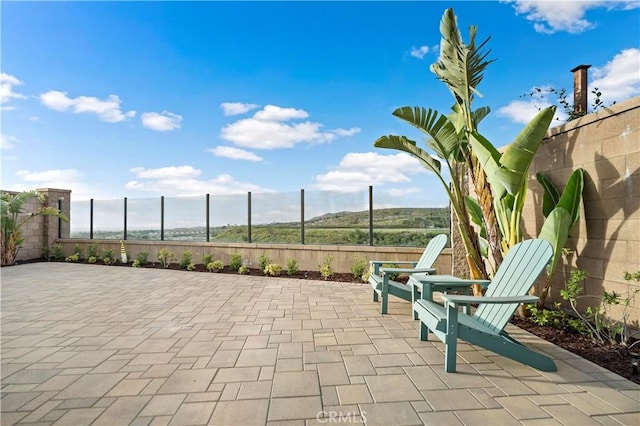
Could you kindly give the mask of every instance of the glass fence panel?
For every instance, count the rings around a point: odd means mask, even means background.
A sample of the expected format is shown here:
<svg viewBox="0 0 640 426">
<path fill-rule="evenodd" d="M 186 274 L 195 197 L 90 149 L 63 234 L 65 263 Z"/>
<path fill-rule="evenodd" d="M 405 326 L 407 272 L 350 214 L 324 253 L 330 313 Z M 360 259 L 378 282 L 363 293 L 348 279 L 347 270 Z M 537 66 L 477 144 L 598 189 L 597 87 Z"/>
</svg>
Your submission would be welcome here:
<svg viewBox="0 0 640 426">
<path fill-rule="evenodd" d="M 88 200 L 70 201 L 70 215 L 69 219 L 70 233 L 70 238 L 89 238 L 90 234 L 90 201 Z"/>
<path fill-rule="evenodd" d="M 210 195 L 210 241 L 225 242 L 244 242 L 248 241 L 248 194 L 243 194 Z"/>
<path fill-rule="evenodd" d="M 111 200 L 94 200 L 93 209 L 93 239 L 115 239 L 119 240 L 124 238 L 124 199 L 113 199 Z"/>
<path fill-rule="evenodd" d="M 438 234 L 445 233 L 449 236 L 450 222 L 449 206 L 445 204 L 441 207 L 426 207 L 436 205 L 428 191 L 403 192 L 391 191 L 376 191 L 374 195 L 373 225 L 374 229 L 374 245 L 383 246 L 399 246 L 422 247 L 426 246 L 431 238 Z"/>
<path fill-rule="evenodd" d="M 367 245 L 369 241 L 369 194 L 367 190 L 354 192 L 305 191 L 305 244 L 326 244 Z"/>
<path fill-rule="evenodd" d="M 206 241 L 206 195 L 201 196 L 165 197 L 164 202 L 164 240 Z"/>
<path fill-rule="evenodd" d="M 127 199 L 127 240 L 160 240 L 161 201 L 160 197 L 155 198 L 137 199 Z"/>
<path fill-rule="evenodd" d="M 256 243 L 301 243 L 301 228 L 300 221 L 301 215 L 300 192 L 283 192 L 281 193 L 252 193 L 251 204 L 252 219 L 251 240 Z"/>
</svg>

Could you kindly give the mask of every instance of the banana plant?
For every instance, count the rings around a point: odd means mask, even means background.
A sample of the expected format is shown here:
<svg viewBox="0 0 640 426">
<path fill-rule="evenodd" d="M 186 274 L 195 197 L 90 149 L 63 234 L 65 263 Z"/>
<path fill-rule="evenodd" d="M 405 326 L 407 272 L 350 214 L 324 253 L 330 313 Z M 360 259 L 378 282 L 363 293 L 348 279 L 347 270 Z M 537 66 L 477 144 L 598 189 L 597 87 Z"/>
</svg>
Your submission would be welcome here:
<svg viewBox="0 0 640 426">
<path fill-rule="evenodd" d="M 544 191 L 543 200 L 543 214 L 546 218 L 538 237 L 548 241 L 554 247 L 554 255 L 547 269 L 547 278 L 538 303 L 538 309 L 542 309 L 551 287 L 551 279 L 559 262 L 564 246 L 572 228 L 579 219 L 579 208 L 584 186 L 584 169 L 577 169 L 571 175 L 561 195 L 558 190 L 545 173 L 537 173 L 536 178 L 542 186 Z"/>
<path fill-rule="evenodd" d="M 45 196 L 36 191 L 25 191 L 14 195 L 7 193 L 1 193 L 0 198 L 1 228 L 0 226 L 1 262 L 2 266 L 11 265 L 15 262 L 18 252 L 24 240 L 22 236 L 22 228 L 28 221 L 37 216 L 48 215 L 60 218 L 61 220 L 68 221 L 67 217 L 57 209 L 52 207 L 41 206 L 27 215 L 23 215 L 23 207 L 27 200 L 33 198 L 37 198 L 40 202 L 44 202 Z"/>
</svg>

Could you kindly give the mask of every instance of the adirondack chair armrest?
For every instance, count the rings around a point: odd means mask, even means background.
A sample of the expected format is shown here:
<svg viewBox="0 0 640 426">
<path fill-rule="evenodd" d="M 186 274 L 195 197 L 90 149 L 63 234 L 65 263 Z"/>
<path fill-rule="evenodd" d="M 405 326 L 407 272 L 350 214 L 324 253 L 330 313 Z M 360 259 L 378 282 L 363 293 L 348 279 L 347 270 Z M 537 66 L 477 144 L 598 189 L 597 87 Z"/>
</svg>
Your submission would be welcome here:
<svg viewBox="0 0 640 426">
<path fill-rule="evenodd" d="M 386 260 L 382 261 L 372 260 L 368 262 L 373 265 L 378 264 L 378 265 L 387 264 L 410 264 L 415 266 L 417 263 L 417 261 L 409 261 L 391 260 L 393 261 Z"/>
<path fill-rule="evenodd" d="M 533 303 L 539 300 L 539 297 L 531 295 L 499 297 L 490 297 L 444 294 L 440 297 L 448 304 L 455 305 L 461 304 L 465 305 L 473 303 L 476 304 L 484 303 L 497 304 L 526 303 Z"/>
<path fill-rule="evenodd" d="M 437 270 L 434 268 L 396 268 L 386 267 L 382 267 L 378 270 L 383 274 L 392 273 L 432 273 Z"/>
</svg>

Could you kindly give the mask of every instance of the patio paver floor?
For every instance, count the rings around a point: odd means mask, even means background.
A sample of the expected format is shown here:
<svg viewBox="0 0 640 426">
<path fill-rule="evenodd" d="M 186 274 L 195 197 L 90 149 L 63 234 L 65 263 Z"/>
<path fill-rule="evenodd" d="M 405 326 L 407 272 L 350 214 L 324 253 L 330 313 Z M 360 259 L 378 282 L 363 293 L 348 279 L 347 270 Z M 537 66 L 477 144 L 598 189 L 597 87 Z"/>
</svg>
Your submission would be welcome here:
<svg viewBox="0 0 640 426">
<path fill-rule="evenodd" d="M 412 320 L 410 303 L 391 298 L 388 315 L 381 316 L 368 285 L 292 279 L 56 263 L 38 263 L 1 268 L 1 424 L 83 425 L 236 424 L 316 424 L 345 422 L 375 424 L 521 424 L 604 424 L 640 425 L 640 387 L 622 378 L 511 325 L 508 332 L 522 342 L 554 356 L 560 371 L 543 373 L 490 352 L 460 342 L 457 374 L 443 372 L 443 346 L 439 341 L 421 342 L 418 338 L 418 322 Z"/>
</svg>

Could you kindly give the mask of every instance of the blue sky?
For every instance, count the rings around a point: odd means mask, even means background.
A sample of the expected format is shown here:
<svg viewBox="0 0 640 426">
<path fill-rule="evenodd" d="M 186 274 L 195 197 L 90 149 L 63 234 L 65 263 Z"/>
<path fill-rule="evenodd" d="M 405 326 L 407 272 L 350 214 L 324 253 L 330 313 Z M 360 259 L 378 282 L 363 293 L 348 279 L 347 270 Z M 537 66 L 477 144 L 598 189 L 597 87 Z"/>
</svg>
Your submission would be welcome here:
<svg viewBox="0 0 640 426">
<path fill-rule="evenodd" d="M 434 177 L 408 156 L 374 148 L 373 141 L 384 134 L 402 134 L 421 140 L 420 134 L 390 114 L 396 107 L 419 105 L 447 112 L 453 101 L 448 91 L 428 69 L 438 58 L 440 36 L 438 26 L 444 9 L 453 6 L 465 41 L 469 24 L 479 26 L 479 40 L 490 36 L 491 56 L 497 60 L 488 67 L 477 104 L 491 106 L 492 112 L 479 129 L 497 146 L 507 145 L 536 111 L 531 99 L 520 96 L 535 87 L 572 88 L 572 67 L 590 63 L 590 85 L 600 87 L 605 103 L 620 102 L 640 94 L 640 11 L 638 1 L 380 2 L 5 2 L 1 2 L 1 122 L 2 188 L 17 190 L 45 187 L 72 189 L 72 200 L 242 193 L 317 191 L 362 191 L 373 184 L 377 199 L 389 205 L 445 206 L 446 198 Z"/>
</svg>

